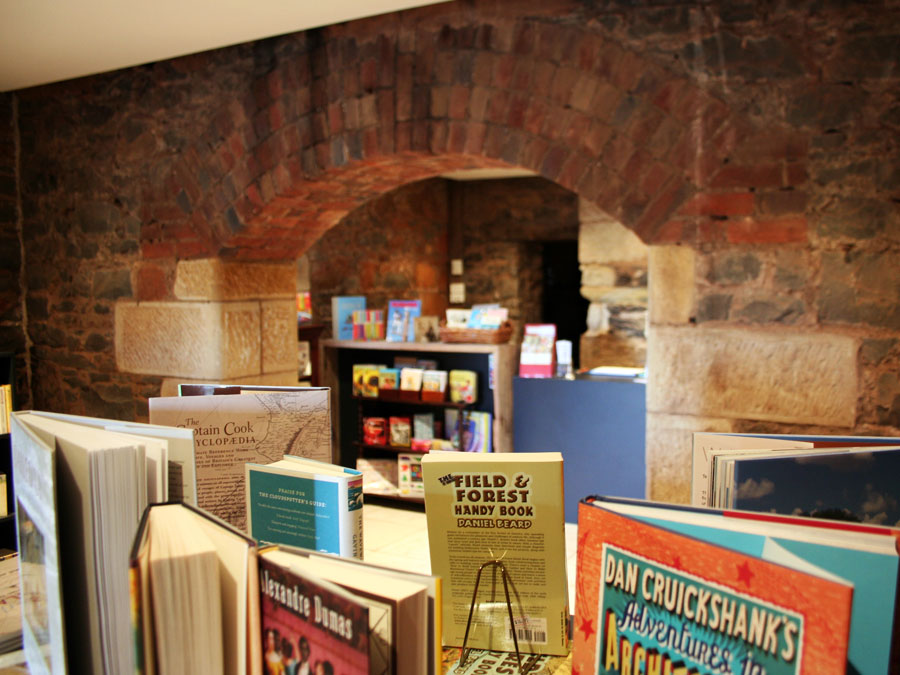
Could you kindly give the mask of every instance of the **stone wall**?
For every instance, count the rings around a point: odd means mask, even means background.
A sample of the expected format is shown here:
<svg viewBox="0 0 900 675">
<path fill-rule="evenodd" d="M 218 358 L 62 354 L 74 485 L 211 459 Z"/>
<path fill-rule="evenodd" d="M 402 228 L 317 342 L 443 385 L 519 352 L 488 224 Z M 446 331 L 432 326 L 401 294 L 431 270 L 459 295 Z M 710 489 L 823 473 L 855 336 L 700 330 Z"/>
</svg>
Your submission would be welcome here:
<svg viewBox="0 0 900 675">
<path fill-rule="evenodd" d="M 256 261 L 277 266 L 293 260 L 359 207 L 400 187 L 458 169 L 518 166 L 534 172 L 597 206 L 650 245 L 648 483 L 652 496 L 683 501 L 689 430 L 708 428 L 900 434 L 900 302 L 900 147 L 900 20 L 897 3 L 850 3 L 602 2 L 475 0 L 433 6 L 5 95 L 0 105 L 0 150 L 0 237 L 24 242 L 24 301 L 3 312 L 3 328 L 30 367 L 32 403 L 38 408 L 142 419 L 146 396 L 158 394 L 166 373 L 125 373 L 117 361 L 116 307 L 130 303 L 183 302 L 175 295 L 179 264 L 188 260 Z M 9 203 L 22 204 L 17 237 L 9 237 Z M 497 247 L 492 259 L 523 254 Z M 847 403 L 837 411 L 825 398 Z"/>
</svg>

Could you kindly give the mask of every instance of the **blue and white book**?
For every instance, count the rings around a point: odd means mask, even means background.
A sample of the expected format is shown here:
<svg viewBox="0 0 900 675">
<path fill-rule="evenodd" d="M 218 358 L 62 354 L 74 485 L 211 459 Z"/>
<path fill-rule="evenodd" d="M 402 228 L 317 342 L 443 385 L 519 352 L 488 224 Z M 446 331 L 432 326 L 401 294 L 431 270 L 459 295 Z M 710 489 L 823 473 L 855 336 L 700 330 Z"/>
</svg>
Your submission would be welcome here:
<svg viewBox="0 0 900 675">
<path fill-rule="evenodd" d="M 415 318 L 421 316 L 421 300 L 390 300 L 388 306 L 387 322 L 385 340 L 391 342 L 415 342 Z"/>
<path fill-rule="evenodd" d="M 331 300 L 332 304 L 332 330 L 333 338 L 337 340 L 350 340 L 354 339 L 353 324 L 353 316 L 355 311 L 366 309 L 366 298 L 363 296 L 333 296 Z"/>
<path fill-rule="evenodd" d="M 363 559 L 363 480 L 361 471 L 301 457 L 285 455 L 284 459 L 270 464 L 249 463 L 245 464 L 247 521 L 250 536 L 263 543 L 280 544 L 305 548 L 359 559 Z"/>
</svg>

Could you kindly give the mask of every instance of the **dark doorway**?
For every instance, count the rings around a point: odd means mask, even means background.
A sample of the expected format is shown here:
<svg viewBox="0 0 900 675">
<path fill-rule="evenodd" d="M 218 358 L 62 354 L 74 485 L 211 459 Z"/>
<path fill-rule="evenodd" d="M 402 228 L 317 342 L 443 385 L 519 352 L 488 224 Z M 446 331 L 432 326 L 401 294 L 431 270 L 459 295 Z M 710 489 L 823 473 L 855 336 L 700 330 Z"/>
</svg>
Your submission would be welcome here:
<svg viewBox="0 0 900 675">
<path fill-rule="evenodd" d="M 546 242 L 543 247 L 543 270 L 542 321 L 557 325 L 557 339 L 563 339 L 572 341 L 573 368 L 579 368 L 579 349 L 580 337 L 586 330 L 586 320 L 589 303 L 581 294 L 581 274 L 578 258 L 578 248 L 577 241 L 563 241 L 561 242 Z"/>
</svg>

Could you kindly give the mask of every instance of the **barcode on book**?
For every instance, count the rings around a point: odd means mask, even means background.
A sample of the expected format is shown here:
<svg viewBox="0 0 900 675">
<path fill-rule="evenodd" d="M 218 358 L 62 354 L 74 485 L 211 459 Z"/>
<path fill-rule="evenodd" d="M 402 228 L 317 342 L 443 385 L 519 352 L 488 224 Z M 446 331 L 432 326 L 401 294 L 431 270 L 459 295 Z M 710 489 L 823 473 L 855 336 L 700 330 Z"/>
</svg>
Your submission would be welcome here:
<svg viewBox="0 0 900 675">
<path fill-rule="evenodd" d="M 547 636 L 546 619 L 525 618 L 515 620 L 516 630 L 516 640 L 533 644 L 547 644 Z M 511 641 L 514 639 L 508 618 L 506 624 L 507 639 Z"/>
</svg>

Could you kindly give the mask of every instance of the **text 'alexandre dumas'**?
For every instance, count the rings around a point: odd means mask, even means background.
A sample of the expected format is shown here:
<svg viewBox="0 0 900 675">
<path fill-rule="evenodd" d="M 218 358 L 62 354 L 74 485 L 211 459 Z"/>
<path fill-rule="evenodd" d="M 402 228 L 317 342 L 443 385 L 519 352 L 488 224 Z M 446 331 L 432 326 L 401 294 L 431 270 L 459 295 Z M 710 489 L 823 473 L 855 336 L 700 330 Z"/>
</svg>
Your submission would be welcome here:
<svg viewBox="0 0 900 675">
<path fill-rule="evenodd" d="M 519 473 L 510 478 L 503 473 L 464 473 L 444 476 L 440 480 L 443 485 L 452 485 L 454 498 L 453 511 L 459 527 L 526 529 L 531 527 L 535 508 L 531 502 L 531 476 Z"/>
</svg>

